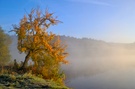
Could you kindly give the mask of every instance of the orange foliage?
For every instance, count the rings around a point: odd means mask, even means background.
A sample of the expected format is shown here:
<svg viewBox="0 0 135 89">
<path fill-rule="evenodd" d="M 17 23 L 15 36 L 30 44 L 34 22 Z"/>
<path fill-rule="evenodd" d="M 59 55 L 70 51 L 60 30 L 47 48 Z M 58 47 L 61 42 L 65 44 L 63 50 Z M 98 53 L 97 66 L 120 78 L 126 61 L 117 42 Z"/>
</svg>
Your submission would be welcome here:
<svg viewBox="0 0 135 89">
<path fill-rule="evenodd" d="M 39 71 L 40 68 L 40 74 L 44 74 L 44 76 L 52 75 L 54 74 L 51 74 L 55 71 L 54 75 L 56 73 L 56 69 L 58 74 L 58 69 L 61 63 L 67 64 L 69 62 L 64 58 L 68 55 L 65 52 L 66 47 L 63 45 L 61 45 L 61 42 L 59 36 L 57 36 L 51 32 L 47 32 L 47 30 L 51 25 L 55 25 L 61 21 L 56 20 L 53 16 L 53 14 L 48 12 L 47 10 L 43 16 L 39 10 L 32 10 L 30 14 L 27 15 L 29 16 L 24 16 L 20 23 L 19 27 L 15 26 L 14 28 L 16 33 L 18 37 L 18 49 L 21 53 L 22 52 L 26 53 L 26 56 L 25 61 L 23 65 L 23 67 L 25 67 L 29 59 L 31 58 L 34 63 L 34 67 L 33 70 L 35 71 Z M 53 71 L 52 73 L 50 72 L 48 71 Z M 36 69 L 35 67 L 36 65 Z"/>
</svg>

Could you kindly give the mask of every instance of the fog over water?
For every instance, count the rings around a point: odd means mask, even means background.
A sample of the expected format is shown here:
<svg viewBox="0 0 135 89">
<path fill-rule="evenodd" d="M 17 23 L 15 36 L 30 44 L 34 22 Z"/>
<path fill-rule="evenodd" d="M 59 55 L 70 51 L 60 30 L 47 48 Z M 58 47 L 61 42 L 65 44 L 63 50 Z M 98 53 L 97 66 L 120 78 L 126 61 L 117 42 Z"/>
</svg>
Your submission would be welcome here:
<svg viewBox="0 0 135 89">
<path fill-rule="evenodd" d="M 62 36 L 61 37 L 63 43 L 68 45 L 67 52 L 69 53 L 69 57 L 68 55 L 67 60 L 69 60 L 69 64 L 67 65 L 63 65 L 62 68 L 65 72 L 67 76 L 66 85 L 73 88 L 74 89 L 135 89 L 135 43 L 129 43 L 131 44 L 123 43 L 109 43 L 102 41 L 91 39 L 84 38 L 82 39 L 77 39 L 72 37 L 68 37 Z M 10 48 L 12 57 L 12 59 L 24 60 L 24 54 L 20 56 L 16 48 L 16 43 L 17 41 L 15 37 L 11 37 L 13 38 L 13 42 Z"/>
<path fill-rule="evenodd" d="M 93 76 L 89 76 L 85 77 L 86 76 L 76 78 L 71 80 L 71 83 L 70 81 L 69 86 L 72 86 L 73 89 L 135 89 L 135 76 L 134 78 L 135 74 L 135 69 L 133 68 L 127 68 L 129 69 L 115 70 L 111 70 L 103 73 L 97 74 Z"/>
</svg>

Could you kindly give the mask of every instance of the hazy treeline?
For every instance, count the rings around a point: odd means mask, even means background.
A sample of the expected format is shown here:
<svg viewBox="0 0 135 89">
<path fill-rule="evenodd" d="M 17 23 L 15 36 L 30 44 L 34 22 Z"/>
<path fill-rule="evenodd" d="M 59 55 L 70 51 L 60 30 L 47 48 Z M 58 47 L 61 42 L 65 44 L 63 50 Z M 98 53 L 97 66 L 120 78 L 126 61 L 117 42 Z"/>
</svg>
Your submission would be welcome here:
<svg viewBox="0 0 135 89">
<path fill-rule="evenodd" d="M 118 69 L 130 67 L 134 67 L 135 65 L 135 54 L 134 56 L 135 50 L 135 43 L 128 44 L 116 43 L 108 43 L 103 41 L 91 39 L 85 38 L 79 39 L 71 37 L 61 36 L 62 43 L 67 45 L 67 52 L 69 53 L 69 57 L 68 55 L 67 60 L 69 60 L 69 64 L 67 65 L 63 65 L 62 67 L 67 75 L 68 79 L 73 78 L 81 76 L 89 76 L 93 75 L 107 71 L 115 69 Z M 16 47 L 17 43 L 17 39 L 15 36 L 11 36 L 11 37 L 13 41 L 10 48 L 12 57 L 12 59 L 15 59 L 24 60 L 24 54 L 19 55 L 18 51 Z"/>
</svg>

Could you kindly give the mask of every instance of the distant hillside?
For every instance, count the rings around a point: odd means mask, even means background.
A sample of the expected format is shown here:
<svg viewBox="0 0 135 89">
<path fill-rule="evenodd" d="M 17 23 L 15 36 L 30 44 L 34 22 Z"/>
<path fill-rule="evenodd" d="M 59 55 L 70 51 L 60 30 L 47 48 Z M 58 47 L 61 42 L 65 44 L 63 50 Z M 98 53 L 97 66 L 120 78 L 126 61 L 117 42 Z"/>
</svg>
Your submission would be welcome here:
<svg viewBox="0 0 135 89">
<path fill-rule="evenodd" d="M 135 43 L 128 44 L 116 43 L 109 43 L 99 40 L 85 38 L 79 39 L 71 37 L 61 36 L 62 43 L 67 45 L 67 52 L 69 53 L 69 57 L 68 55 L 67 60 L 69 60 L 69 64 L 67 65 L 63 65 L 62 67 L 66 73 L 68 77 L 68 78 L 80 76 L 89 76 L 106 71 L 113 70 L 111 69 L 116 69 L 128 67 L 134 67 L 135 65 Z M 17 39 L 15 36 L 11 36 L 13 42 L 10 47 L 11 55 L 12 55 L 12 59 L 16 59 L 20 61 L 20 60 L 24 60 L 24 58 L 25 54 L 19 54 L 17 48 Z"/>
</svg>

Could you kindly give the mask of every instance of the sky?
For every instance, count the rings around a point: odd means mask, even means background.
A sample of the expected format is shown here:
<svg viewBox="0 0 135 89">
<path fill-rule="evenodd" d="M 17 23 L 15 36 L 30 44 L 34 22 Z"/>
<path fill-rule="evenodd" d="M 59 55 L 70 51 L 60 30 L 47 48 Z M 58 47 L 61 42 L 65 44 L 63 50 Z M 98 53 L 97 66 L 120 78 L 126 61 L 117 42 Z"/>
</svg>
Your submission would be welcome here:
<svg viewBox="0 0 135 89">
<path fill-rule="evenodd" d="M 15 24 L 19 24 L 20 19 L 26 14 L 29 13 L 32 8 L 36 8 L 38 7 L 43 11 L 41 12 L 45 12 L 46 8 L 50 11 L 48 12 L 54 12 L 54 17 L 57 16 L 59 20 L 63 22 L 64 23 L 61 23 L 56 26 L 51 27 L 47 30 L 60 35 L 64 35 L 79 38 L 90 38 L 99 40 L 103 40 L 107 42 L 127 43 L 131 43 L 135 42 L 135 4 L 134 6 L 135 0 L 0 0 L 0 24 L 3 29 L 7 32 L 11 30 L 12 30 L 12 25 Z"/>
</svg>

